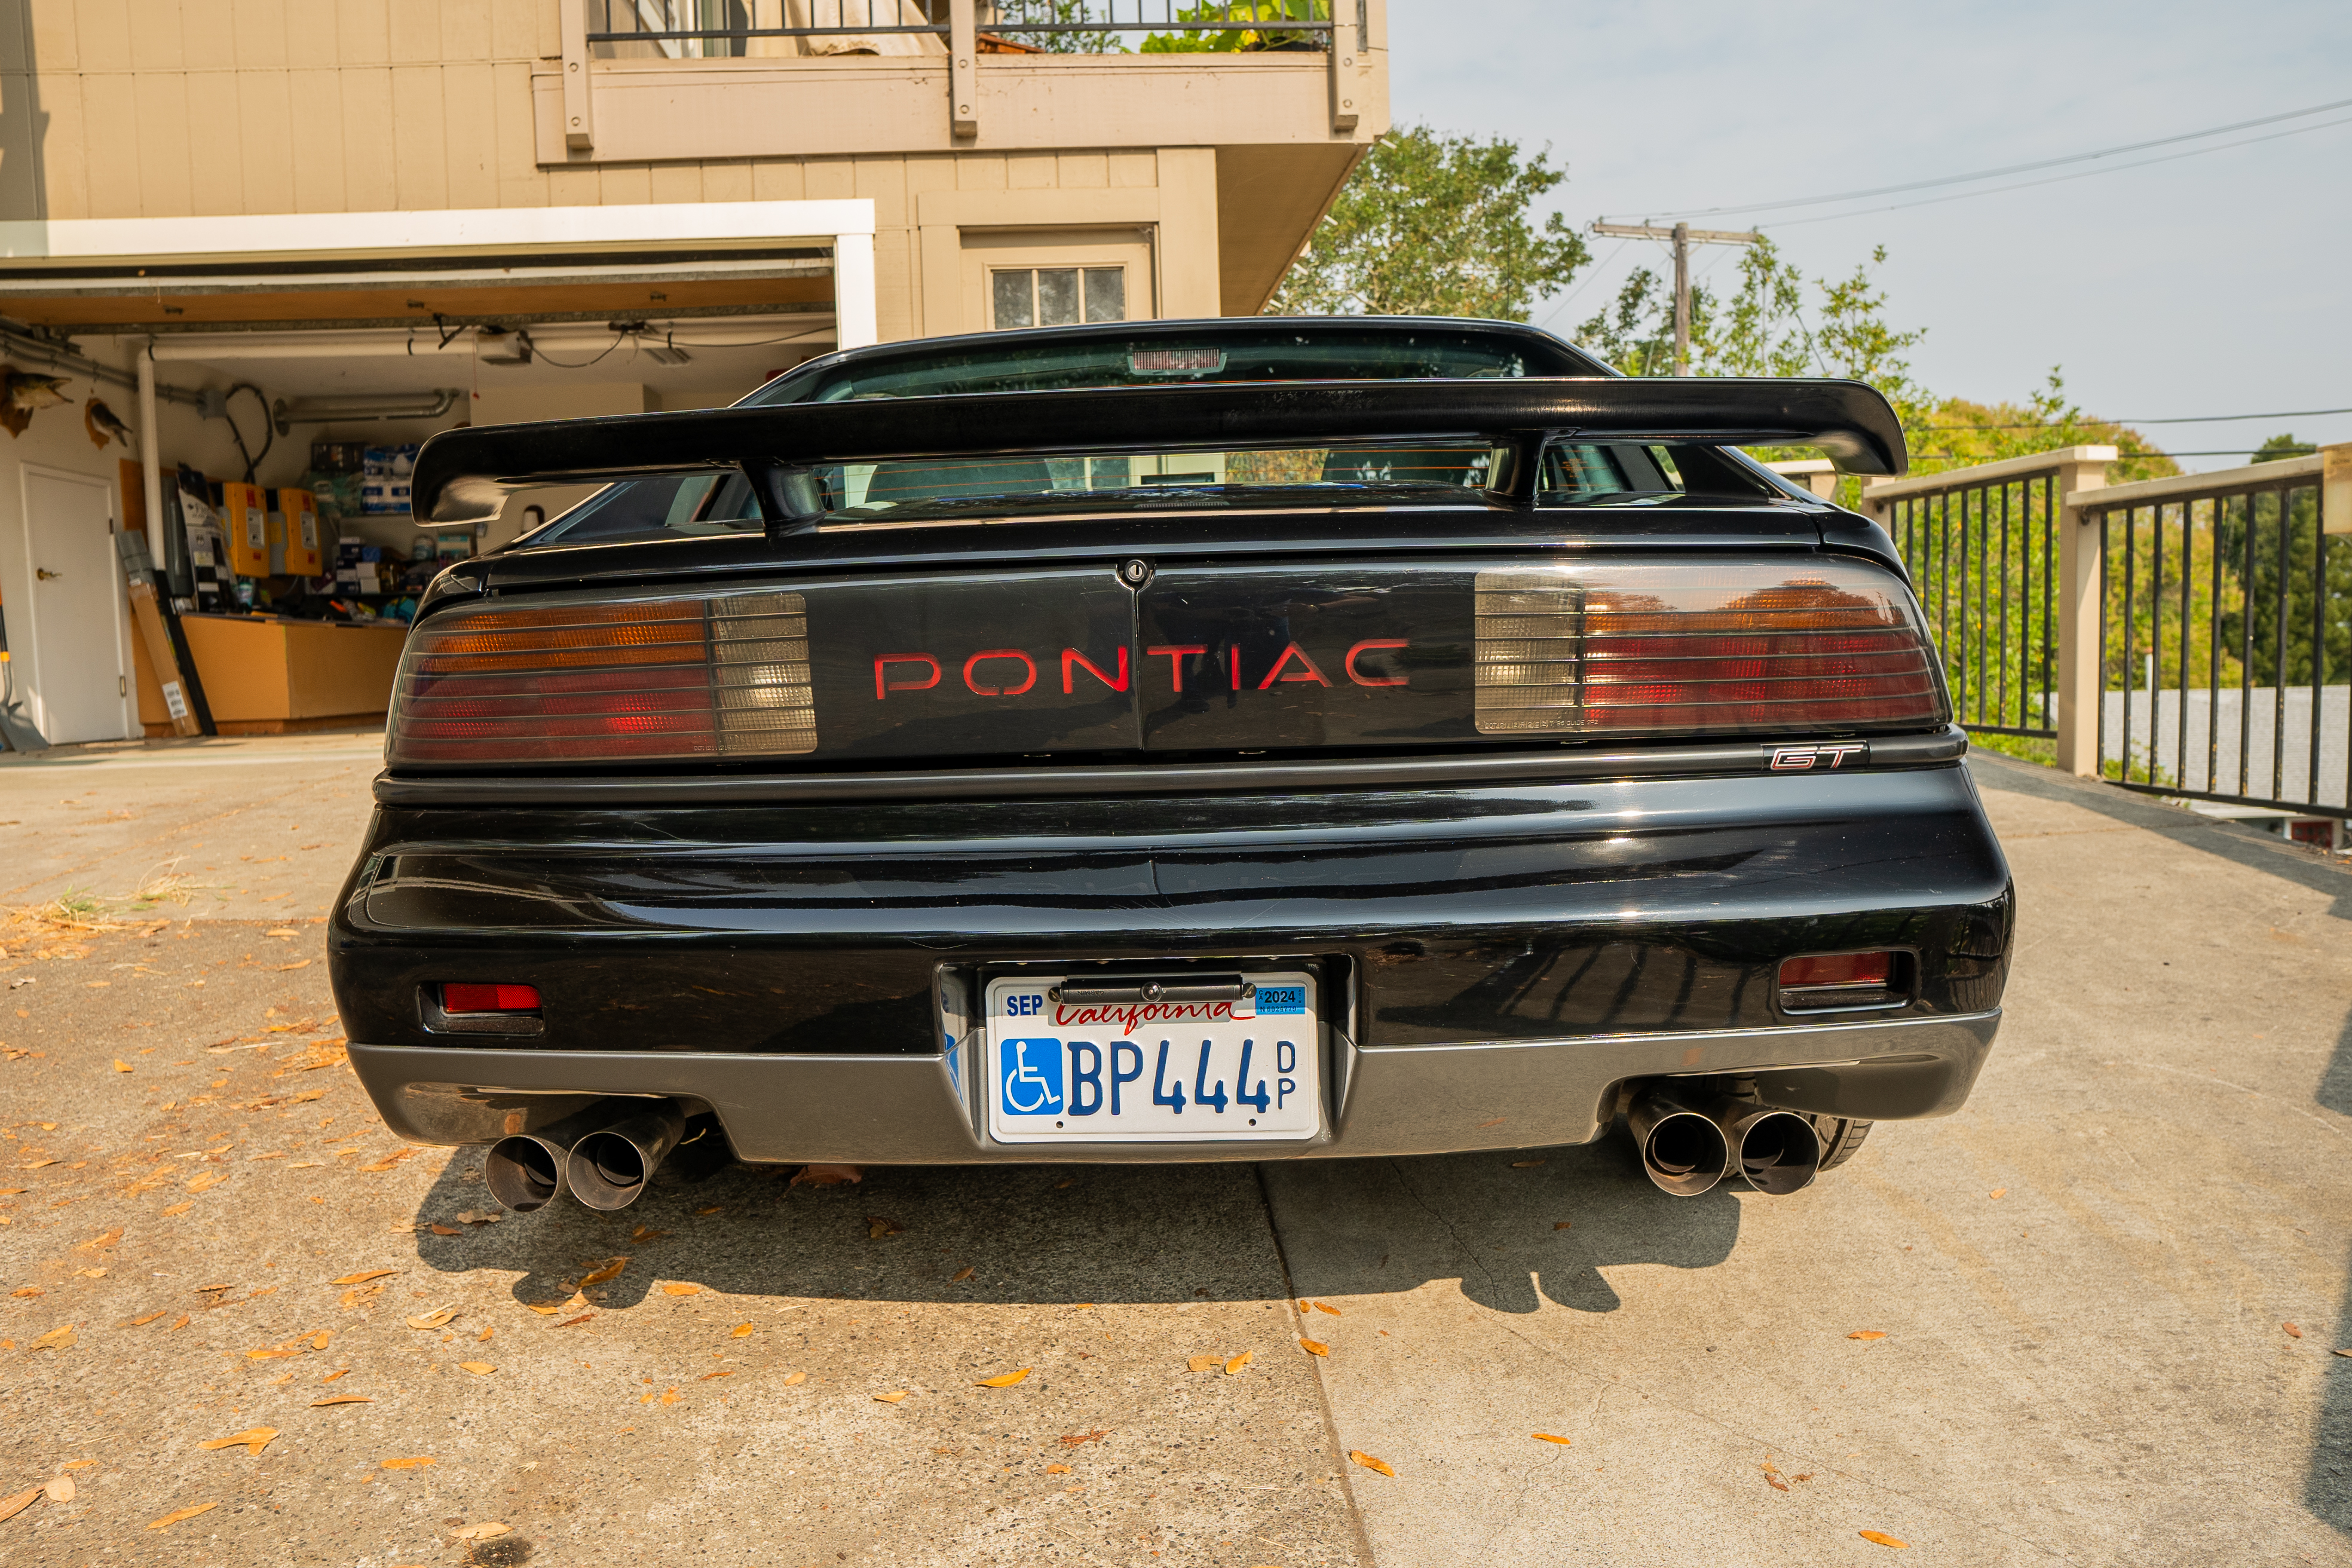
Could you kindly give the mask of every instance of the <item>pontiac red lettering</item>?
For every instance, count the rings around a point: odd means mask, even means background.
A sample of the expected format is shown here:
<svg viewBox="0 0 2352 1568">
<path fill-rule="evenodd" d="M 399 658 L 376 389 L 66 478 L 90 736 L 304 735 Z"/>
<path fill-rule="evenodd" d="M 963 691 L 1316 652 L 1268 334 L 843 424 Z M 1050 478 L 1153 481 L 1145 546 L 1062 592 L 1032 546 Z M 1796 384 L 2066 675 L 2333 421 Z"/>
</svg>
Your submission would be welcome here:
<svg viewBox="0 0 2352 1568">
<path fill-rule="evenodd" d="M 1409 684 L 1409 677 L 1383 678 L 1366 676 L 1357 668 L 1358 657 L 1368 650 L 1381 649 L 1401 649 L 1409 646 L 1405 639 L 1381 639 L 1359 642 L 1349 648 L 1345 658 L 1344 668 L 1349 678 L 1357 684 L 1369 687 L 1404 686 Z"/>
<path fill-rule="evenodd" d="M 1016 696 L 1027 692 L 1036 683 L 1037 672 L 1035 663 L 1024 651 L 1018 649 L 993 649 L 975 653 L 966 659 L 962 668 L 962 676 L 967 688 L 976 694 L 983 696 Z M 983 686 L 974 679 L 974 668 L 985 661 L 1012 660 L 1023 664 L 1025 673 L 1019 685 L 1008 687 Z"/>
<path fill-rule="evenodd" d="M 1269 689 L 1278 679 L 1285 682 L 1313 681 L 1328 688 L 1331 684 L 1301 647 L 1294 642 L 1287 645 L 1283 653 L 1258 686 L 1258 690 Z M 1300 671 L 1287 674 L 1282 673 L 1294 657 L 1303 668 Z"/>
<path fill-rule="evenodd" d="M 1129 685 L 1129 648 L 1122 645 L 1117 651 L 1117 678 L 1112 679 L 1076 648 L 1065 648 L 1061 656 L 1062 684 L 1065 694 L 1073 694 L 1073 666 L 1083 668 L 1115 691 L 1128 691 Z"/>
<path fill-rule="evenodd" d="M 875 661 L 876 700 L 884 700 L 887 691 L 927 689 L 938 686 L 941 677 L 941 668 L 937 659 L 926 653 L 909 653 L 877 657 Z M 895 664 L 919 664 L 928 667 L 928 679 L 917 680 L 886 680 L 886 668 Z"/>
</svg>

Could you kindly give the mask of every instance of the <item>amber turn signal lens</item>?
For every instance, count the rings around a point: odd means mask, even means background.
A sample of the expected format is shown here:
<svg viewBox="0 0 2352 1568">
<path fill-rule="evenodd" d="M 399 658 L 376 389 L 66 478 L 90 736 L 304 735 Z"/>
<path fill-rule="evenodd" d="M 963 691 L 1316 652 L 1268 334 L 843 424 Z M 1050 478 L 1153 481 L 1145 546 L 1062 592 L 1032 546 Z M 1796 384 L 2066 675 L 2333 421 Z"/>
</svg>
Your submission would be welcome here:
<svg viewBox="0 0 2352 1568">
<path fill-rule="evenodd" d="M 1889 952 L 1871 952 L 1804 956 L 1784 961 L 1780 969 L 1780 983 L 1784 989 L 1807 989 L 1838 986 L 1885 988 L 1890 984 L 1895 956 Z"/>
</svg>

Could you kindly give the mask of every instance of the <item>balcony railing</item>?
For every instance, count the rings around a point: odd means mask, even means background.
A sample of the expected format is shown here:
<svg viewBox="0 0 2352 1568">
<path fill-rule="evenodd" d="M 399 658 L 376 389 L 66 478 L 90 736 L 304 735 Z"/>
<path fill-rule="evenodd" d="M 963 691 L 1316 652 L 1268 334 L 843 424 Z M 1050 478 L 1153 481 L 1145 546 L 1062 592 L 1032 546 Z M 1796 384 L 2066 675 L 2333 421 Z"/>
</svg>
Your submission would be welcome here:
<svg viewBox="0 0 2352 1568">
<path fill-rule="evenodd" d="M 1958 720 L 1977 732 L 2054 739 L 2060 766 L 2145 793 L 2321 817 L 2352 818 L 2352 445 L 2269 463 L 2109 487 L 2104 481 L 2115 447 L 2074 447 L 1867 487 L 1864 507 L 1887 528 L 1910 571 L 1943 659 Z"/>
<path fill-rule="evenodd" d="M 955 0 L 588 0 L 586 40 L 598 58 L 740 58 L 749 56 L 941 55 L 949 53 Z M 1233 53 L 1332 48 L 1331 0 L 971 0 L 977 47 L 982 53 Z M 1361 11 L 1365 0 L 1338 0 L 1341 6 Z"/>
</svg>

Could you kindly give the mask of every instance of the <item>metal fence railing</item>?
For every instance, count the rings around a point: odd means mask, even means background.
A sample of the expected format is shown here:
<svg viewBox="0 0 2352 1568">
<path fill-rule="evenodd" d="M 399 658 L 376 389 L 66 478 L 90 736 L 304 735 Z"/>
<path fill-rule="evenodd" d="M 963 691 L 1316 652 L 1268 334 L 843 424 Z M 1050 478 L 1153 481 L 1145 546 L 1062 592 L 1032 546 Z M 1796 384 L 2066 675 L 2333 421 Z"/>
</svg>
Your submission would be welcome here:
<svg viewBox="0 0 2352 1568">
<path fill-rule="evenodd" d="M 2352 542 L 2333 540 L 2323 526 L 2319 465 L 2307 459 L 2210 475 L 2211 484 L 2169 480 L 2158 497 L 2123 495 L 2106 505 L 2085 497 L 2084 523 L 2099 531 L 2101 555 L 2099 772 L 2113 783 L 2166 795 L 2294 811 L 2316 816 L 2352 817 Z"/>
<path fill-rule="evenodd" d="M 1918 489 L 1890 500 L 1882 519 L 1908 568 L 1942 659 L 1958 721 L 1971 731 L 2038 738 L 2055 737 L 2058 647 L 2056 579 L 2060 475 L 2053 470 L 1967 479 L 1963 470 L 1950 486 Z"/>
<path fill-rule="evenodd" d="M 730 58 L 750 55 L 945 54 L 951 0 L 588 0 L 587 44 L 598 57 Z M 1329 48 L 1331 0 L 980 0 L 973 8 L 983 47 L 1046 53 L 1243 51 Z M 1360 11 L 1365 0 L 1339 0 L 1340 4 Z"/>
</svg>

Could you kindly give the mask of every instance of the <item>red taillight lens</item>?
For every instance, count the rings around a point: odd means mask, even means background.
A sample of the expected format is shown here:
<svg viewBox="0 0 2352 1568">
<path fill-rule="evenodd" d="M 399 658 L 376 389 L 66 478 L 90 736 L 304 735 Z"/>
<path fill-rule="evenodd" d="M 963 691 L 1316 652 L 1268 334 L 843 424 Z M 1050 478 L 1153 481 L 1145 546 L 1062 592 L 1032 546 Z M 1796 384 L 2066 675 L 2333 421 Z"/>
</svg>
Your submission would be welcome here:
<svg viewBox="0 0 2352 1568">
<path fill-rule="evenodd" d="M 1780 969 L 1780 984 L 1785 989 L 1849 986 L 1886 989 L 1891 984 L 1895 956 L 1889 952 L 1818 955 L 1784 960 Z"/>
<path fill-rule="evenodd" d="M 1948 714 L 1912 597 L 1892 574 L 1858 562 L 1809 562 L 1797 571 L 1774 562 L 1673 561 L 1650 558 L 1536 570 L 1481 572 L 1476 578 L 1476 727 L 1482 733 L 1688 734 L 1915 727 L 1943 722 Z"/>
<path fill-rule="evenodd" d="M 540 601 L 522 608 L 467 609 L 431 618 L 411 634 L 396 683 L 386 755 L 390 765 L 588 761 L 805 753 L 817 745 L 803 595 L 794 593 L 751 593 L 623 602 Z"/>
<path fill-rule="evenodd" d="M 534 985 L 510 984 L 445 983 L 441 988 L 443 1011 L 453 1014 L 536 1012 L 541 1008 L 540 994 Z"/>
</svg>

